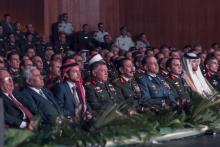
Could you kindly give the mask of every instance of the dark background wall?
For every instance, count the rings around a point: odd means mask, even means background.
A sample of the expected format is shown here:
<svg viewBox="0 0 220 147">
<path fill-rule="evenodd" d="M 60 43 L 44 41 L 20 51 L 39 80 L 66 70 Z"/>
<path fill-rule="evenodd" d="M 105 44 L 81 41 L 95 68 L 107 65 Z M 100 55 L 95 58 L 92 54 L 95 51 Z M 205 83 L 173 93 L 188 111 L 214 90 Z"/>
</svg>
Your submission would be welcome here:
<svg viewBox="0 0 220 147">
<path fill-rule="evenodd" d="M 0 0 L 0 19 L 3 19 L 3 17 L 5 13 L 9 13 L 14 21 L 18 21 L 22 23 L 24 25 L 28 25 L 26 24 L 30 23 L 34 24 L 36 30 L 42 33 L 43 33 L 43 27 L 44 29 L 43 21 L 44 16 L 43 7 L 42 8 L 44 1 L 42 0 Z"/>
<path fill-rule="evenodd" d="M 220 4 L 220 0 L 213 0 L 211 1 L 205 0 L 144 0 L 132 1 L 134 0 L 120 0 L 120 24 L 127 24 L 129 27 L 132 33 L 145 32 L 148 34 L 149 38 L 153 44 L 158 45 L 164 44 L 164 43 L 181 47 L 188 43 L 193 44 L 201 44 L 205 47 L 207 47 L 213 42 L 220 42 L 220 10 L 219 8 Z"/>
<path fill-rule="evenodd" d="M 130 0 L 16 0 L 18 1 L 10 0 L 0 0 L 0 14 L 7 12 L 12 15 L 14 20 L 18 20 L 24 24 L 33 23 L 38 31 L 47 35 L 50 35 L 50 25 L 57 20 L 57 16 L 61 13 L 65 12 L 69 13 L 69 18 L 77 30 L 81 29 L 81 24 L 86 23 L 90 24 L 92 30 L 96 29 L 96 24 L 101 21 L 105 23 L 106 29 L 114 36 L 118 35 L 120 26 L 127 25 L 131 33 L 134 35 L 144 32 L 147 34 L 149 39 L 153 45 L 157 47 L 163 44 L 172 45 L 181 48 L 186 44 L 201 44 L 207 49 L 212 42 L 220 42 L 220 0 L 214 0 L 210 1 L 206 0 L 136 0 L 138 1 Z"/>
</svg>

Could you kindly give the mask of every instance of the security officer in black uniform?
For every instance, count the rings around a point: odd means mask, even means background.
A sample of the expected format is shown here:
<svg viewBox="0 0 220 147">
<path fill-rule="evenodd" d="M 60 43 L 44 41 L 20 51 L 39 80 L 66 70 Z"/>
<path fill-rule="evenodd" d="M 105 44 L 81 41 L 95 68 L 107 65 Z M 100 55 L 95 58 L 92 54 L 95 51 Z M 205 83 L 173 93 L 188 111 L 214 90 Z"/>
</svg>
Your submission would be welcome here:
<svg viewBox="0 0 220 147">
<path fill-rule="evenodd" d="M 191 101 L 192 91 L 190 87 L 186 82 L 181 76 L 183 71 L 182 65 L 180 59 L 176 58 L 171 58 L 167 60 L 166 65 L 167 70 L 169 71 L 169 75 L 166 77 L 166 81 L 167 81 L 171 88 L 175 93 L 177 98 L 176 97 L 177 104 L 179 107 L 186 111 L 188 111 L 191 104 L 190 105 Z"/>
<path fill-rule="evenodd" d="M 115 85 L 116 89 L 121 92 L 129 106 L 128 111 L 130 114 L 135 113 L 136 109 L 137 111 L 139 107 L 139 101 L 141 97 L 140 89 L 138 85 L 136 79 L 135 81 L 134 74 L 135 70 L 133 64 L 131 60 L 127 58 L 123 58 L 118 61 L 118 66 L 117 66 L 120 73 L 120 74 L 119 78 L 118 78 L 113 81 L 113 85 Z"/>
<path fill-rule="evenodd" d="M 206 71 L 204 75 L 204 76 L 209 82 L 213 87 L 215 90 L 220 91 L 220 80 L 217 75 L 216 73 L 218 72 L 219 65 L 218 60 L 214 57 L 209 57 L 211 58 L 207 58 L 204 64 L 205 64 Z"/>
<path fill-rule="evenodd" d="M 64 33 L 59 33 L 59 40 L 55 43 L 54 48 L 55 53 L 62 53 L 62 54 L 67 51 L 70 50 L 70 46 L 67 41 L 66 36 L 66 34 Z"/>
<path fill-rule="evenodd" d="M 102 61 L 97 61 L 93 63 L 92 63 L 90 68 L 91 70 L 92 80 L 91 80 L 85 84 L 86 95 L 88 103 L 91 107 L 93 111 L 97 112 L 105 110 L 106 108 L 111 106 L 115 104 L 119 104 L 120 100 L 123 99 L 121 95 L 116 89 L 108 80 L 108 70 L 107 66 L 105 62 L 101 60 Z"/>
</svg>

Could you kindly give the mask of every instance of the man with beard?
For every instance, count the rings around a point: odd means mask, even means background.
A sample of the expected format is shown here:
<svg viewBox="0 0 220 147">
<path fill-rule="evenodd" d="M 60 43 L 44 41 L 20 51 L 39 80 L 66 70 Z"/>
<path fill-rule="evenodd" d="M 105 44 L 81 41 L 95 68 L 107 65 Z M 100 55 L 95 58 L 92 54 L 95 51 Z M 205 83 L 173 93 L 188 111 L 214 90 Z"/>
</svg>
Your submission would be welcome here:
<svg viewBox="0 0 220 147">
<path fill-rule="evenodd" d="M 66 64 L 65 62 L 61 68 L 61 72 L 62 70 L 61 76 L 62 82 L 55 87 L 53 91 L 57 101 L 63 110 L 64 113 L 65 111 L 64 115 L 73 117 L 79 114 L 76 114 L 79 109 L 80 113 L 82 109 L 83 114 L 85 117 L 90 115 L 88 111 L 87 103 L 85 95 L 85 89 L 83 85 L 82 84 L 81 70 L 79 65 L 77 63 L 73 62 L 66 62 Z"/>
<path fill-rule="evenodd" d="M 192 88 L 192 90 L 196 92 L 202 96 L 203 96 L 207 98 L 212 97 L 215 92 L 213 88 L 210 84 L 205 78 L 202 74 L 200 67 L 199 68 L 200 61 L 199 57 L 194 53 L 186 53 L 183 57 L 183 62 L 184 72 L 183 77 L 186 81 L 188 85 Z"/>
</svg>

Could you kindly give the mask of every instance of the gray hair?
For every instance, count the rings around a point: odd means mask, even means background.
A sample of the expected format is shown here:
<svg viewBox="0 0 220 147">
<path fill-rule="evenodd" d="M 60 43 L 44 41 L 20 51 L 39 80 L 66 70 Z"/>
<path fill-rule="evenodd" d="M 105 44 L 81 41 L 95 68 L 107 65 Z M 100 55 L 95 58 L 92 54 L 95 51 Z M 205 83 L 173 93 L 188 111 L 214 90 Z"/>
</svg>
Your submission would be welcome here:
<svg viewBox="0 0 220 147">
<path fill-rule="evenodd" d="M 24 81 L 31 79 L 33 77 L 32 72 L 32 71 L 38 69 L 34 66 L 30 66 L 26 67 L 24 70 L 23 68 L 23 73 L 22 71 L 23 74 L 23 78 L 26 80 Z"/>
</svg>

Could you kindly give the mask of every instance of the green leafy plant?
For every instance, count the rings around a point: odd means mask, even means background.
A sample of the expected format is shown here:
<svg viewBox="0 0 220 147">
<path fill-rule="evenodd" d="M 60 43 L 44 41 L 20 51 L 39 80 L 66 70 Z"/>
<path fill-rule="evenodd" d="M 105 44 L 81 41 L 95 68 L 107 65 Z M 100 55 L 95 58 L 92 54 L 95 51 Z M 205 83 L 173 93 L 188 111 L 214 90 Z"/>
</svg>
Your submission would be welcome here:
<svg viewBox="0 0 220 147">
<path fill-rule="evenodd" d="M 126 104 L 114 105 L 110 107 L 103 112 L 95 115 L 95 119 L 89 122 L 75 123 L 63 117 L 58 118 L 56 122 L 53 126 L 47 127 L 42 129 L 38 128 L 33 131 L 12 129 L 7 129 L 5 133 L 5 146 L 10 147 L 14 147 L 16 146 L 21 147 L 25 146 L 32 147 L 42 146 L 46 147 L 55 146 L 92 146 L 99 145 L 104 146 L 110 142 L 113 144 L 126 144 L 127 140 L 133 140 L 137 141 L 142 144 L 146 144 L 154 136 L 159 136 L 165 133 L 169 133 L 169 131 L 176 128 L 195 127 L 199 125 L 207 125 L 214 128 L 220 128 L 220 114 L 219 105 L 220 101 L 217 94 L 213 96 L 213 101 L 205 99 L 200 96 L 195 94 L 193 95 L 192 106 L 187 114 L 183 111 L 164 111 L 144 113 L 131 116 L 124 112 L 123 108 L 126 108 Z"/>
</svg>

